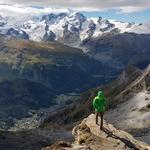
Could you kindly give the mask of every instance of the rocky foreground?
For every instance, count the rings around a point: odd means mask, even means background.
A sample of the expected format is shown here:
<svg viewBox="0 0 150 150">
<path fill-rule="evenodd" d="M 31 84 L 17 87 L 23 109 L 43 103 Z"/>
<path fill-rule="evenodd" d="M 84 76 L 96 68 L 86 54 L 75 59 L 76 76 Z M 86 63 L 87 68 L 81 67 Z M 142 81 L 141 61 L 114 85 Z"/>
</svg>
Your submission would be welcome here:
<svg viewBox="0 0 150 150">
<path fill-rule="evenodd" d="M 94 114 L 92 114 L 89 116 L 81 122 L 78 126 L 74 127 L 73 131 L 72 132 L 74 136 L 75 140 L 71 145 L 70 143 L 61 141 L 54 144 L 54 145 L 43 148 L 40 150 L 125 150 L 150 150 L 150 146 L 149 145 L 137 140 L 133 138 L 133 136 L 126 132 L 121 130 L 116 129 L 114 126 L 108 123 L 104 122 L 104 127 L 103 131 L 100 131 L 99 126 L 95 124 L 95 118 Z"/>
</svg>

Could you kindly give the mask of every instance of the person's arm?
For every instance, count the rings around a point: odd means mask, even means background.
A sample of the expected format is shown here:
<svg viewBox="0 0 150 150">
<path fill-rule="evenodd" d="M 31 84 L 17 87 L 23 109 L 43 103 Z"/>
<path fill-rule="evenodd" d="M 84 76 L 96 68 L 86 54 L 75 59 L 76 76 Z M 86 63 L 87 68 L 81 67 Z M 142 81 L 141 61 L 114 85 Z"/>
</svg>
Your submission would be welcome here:
<svg viewBox="0 0 150 150">
<path fill-rule="evenodd" d="M 96 102 L 96 99 L 98 98 L 94 98 L 93 102 L 93 106 L 94 108 L 98 108 L 98 106 Z"/>
</svg>

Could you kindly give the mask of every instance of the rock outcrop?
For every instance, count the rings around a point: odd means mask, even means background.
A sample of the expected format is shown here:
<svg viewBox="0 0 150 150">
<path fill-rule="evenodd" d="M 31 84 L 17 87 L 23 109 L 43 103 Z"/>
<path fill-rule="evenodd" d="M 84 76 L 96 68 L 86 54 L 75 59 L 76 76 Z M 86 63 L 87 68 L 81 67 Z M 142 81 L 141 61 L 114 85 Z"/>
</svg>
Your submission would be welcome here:
<svg viewBox="0 0 150 150">
<path fill-rule="evenodd" d="M 114 126 L 106 122 L 104 122 L 104 126 L 103 130 L 100 130 L 99 126 L 95 124 L 95 118 L 94 114 L 92 114 L 89 116 L 80 123 L 80 124 L 75 127 L 74 128 L 72 132 L 74 136 L 75 140 L 72 144 L 67 143 L 62 141 L 55 144 L 49 147 L 44 148 L 41 150 L 132 150 L 150 150 L 150 146 L 149 145 L 137 140 L 133 138 L 133 136 L 124 131 L 116 129 Z"/>
</svg>

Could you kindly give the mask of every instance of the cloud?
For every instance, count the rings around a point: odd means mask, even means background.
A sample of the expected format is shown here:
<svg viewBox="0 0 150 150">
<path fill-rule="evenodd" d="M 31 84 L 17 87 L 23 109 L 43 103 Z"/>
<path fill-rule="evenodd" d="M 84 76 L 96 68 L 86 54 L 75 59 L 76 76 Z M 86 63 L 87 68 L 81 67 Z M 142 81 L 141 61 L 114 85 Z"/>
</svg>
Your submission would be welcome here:
<svg viewBox="0 0 150 150">
<path fill-rule="evenodd" d="M 25 6 L 27 7 L 20 5 L 5 5 L 7 4 L 3 5 L 4 4 L 0 5 L 0 14 L 3 16 L 16 16 L 20 17 L 25 15 L 25 16 L 29 15 L 28 16 L 32 15 L 30 16 L 34 16 L 38 15 L 37 16 L 41 14 L 46 14 L 51 12 L 56 13 L 64 12 L 68 12 L 70 10 L 63 8 L 45 8 L 33 7 Z"/>
<path fill-rule="evenodd" d="M 16 5 L 21 8 L 21 7 L 25 6 L 27 7 L 26 9 L 21 11 L 18 7 L 15 11 L 19 11 L 21 13 L 28 11 L 37 11 L 37 8 L 32 8 L 28 6 L 44 7 L 46 7 L 42 9 L 42 8 L 37 12 L 45 12 L 53 8 L 58 8 L 62 9 L 69 8 L 80 11 L 101 11 L 105 10 L 114 9 L 120 12 L 125 13 L 130 13 L 143 10 L 146 9 L 150 9 L 150 0 L 0 0 L 0 4 Z"/>
<path fill-rule="evenodd" d="M 147 7 L 138 7 L 129 6 L 125 7 L 122 7 L 118 8 L 118 13 L 131 13 L 144 10 L 146 9 L 150 9 Z"/>
</svg>

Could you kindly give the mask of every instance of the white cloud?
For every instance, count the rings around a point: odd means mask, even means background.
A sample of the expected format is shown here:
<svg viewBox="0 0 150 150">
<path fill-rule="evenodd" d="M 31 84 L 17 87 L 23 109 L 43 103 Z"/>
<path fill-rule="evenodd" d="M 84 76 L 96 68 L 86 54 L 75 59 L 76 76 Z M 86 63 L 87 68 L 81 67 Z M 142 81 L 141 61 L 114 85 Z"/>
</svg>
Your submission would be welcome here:
<svg viewBox="0 0 150 150">
<path fill-rule="evenodd" d="M 56 11 L 59 9 L 51 9 L 54 8 L 61 8 L 60 11 L 66 8 L 69 8 L 80 11 L 99 11 L 113 9 L 119 10 L 119 12 L 126 13 L 131 13 L 136 11 L 140 11 L 146 9 L 150 9 L 150 0 L 0 0 L 0 4 L 9 4 L 8 5 L 6 5 L 9 11 L 18 12 L 22 14 L 25 13 L 45 13 L 51 11 Z M 30 7 L 28 6 L 35 6 L 44 7 L 43 9 L 39 9 Z M 7 6 L 9 5 L 14 5 L 16 6 L 16 10 L 13 10 L 14 8 L 10 6 Z M 6 9 L 6 7 L 4 9 L 4 5 L 1 6 L 0 11 Z M 27 6 L 26 7 L 23 11 L 22 8 L 23 6 Z"/>
<path fill-rule="evenodd" d="M 52 8 L 40 8 L 26 7 L 19 5 L 0 5 L 0 14 L 2 14 L 4 16 L 13 16 L 28 15 L 33 15 L 31 16 L 35 15 L 35 16 L 37 15 L 44 14 L 52 12 L 57 13 L 64 12 L 68 12 L 68 9 L 60 8 L 62 9 Z"/>
<path fill-rule="evenodd" d="M 120 10 L 117 12 L 124 13 L 130 13 L 144 10 L 145 9 L 149 9 L 145 7 L 139 7 L 127 6 L 128 7 L 123 7 L 117 8 Z"/>
</svg>

